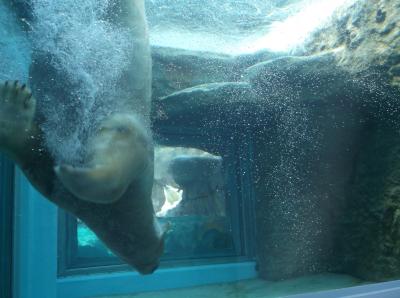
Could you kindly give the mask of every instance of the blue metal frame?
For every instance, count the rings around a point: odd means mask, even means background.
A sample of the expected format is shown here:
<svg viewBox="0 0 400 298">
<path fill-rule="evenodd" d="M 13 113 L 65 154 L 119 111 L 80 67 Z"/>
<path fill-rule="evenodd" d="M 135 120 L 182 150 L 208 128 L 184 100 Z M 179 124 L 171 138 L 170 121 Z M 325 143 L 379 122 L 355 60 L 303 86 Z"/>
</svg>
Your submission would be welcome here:
<svg viewBox="0 0 400 298">
<path fill-rule="evenodd" d="M 149 276 L 142 276 L 135 272 L 121 272 L 85 275 L 62 278 L 57 277 L 58 214 L 57 207 L 40 195 L 27 180 L 21 171 L 17 168 L 15 178 L 15 201 L 14 270 L 13 283 L 14 298 L 78 298 L 99 295 L 129 294 L 148 291 L 153 291 L 235 281 L 246 279 L 256 278 L 257 274 L 255 262 L 242 262 L 196 266 L 188 266 L 156 270 L 157 272 Z"/>
<path fill-rule="evenodd" d="M 27 180 L 21 171 L 17 168 L 15 178 L 15 215 L 14 225 L 15 229 L 14 238 L 14 284 L 13 288 L 14 294 L 14 298 L 56 298 L 57 264 L 57 207 L 51 203 L 40 195 Z"/>
<path fill-rule="evenodd" d="M 6 297 L 4 298 L 12 297 L 12 256 L 13 222 L 13 209 L 14 201 L 13 196 L 14 182 L 13 184 L 14 176 L 14 167 L 13 163 L 2 155 L 0 155 L 0 297 Z"/>
<path fill-rule="evenodd" d="M 91 297 L 99 295 L 114 295 L 131 294 L 143 292 L 156 291 L 218 283 L 231 282 L 246 279 L 251 279 L 256 277 L 255 262 L 245 262 L 243 263 L 235 263 L 216 265 L 181 267 L 157 270 L 154 274 L 143 276 L 135 272 L 126 272 L 106 274 L 99 274 L 62 278 L 58 280 L 57 294 L 57 298 L 74 298 Z"/>
</svg>

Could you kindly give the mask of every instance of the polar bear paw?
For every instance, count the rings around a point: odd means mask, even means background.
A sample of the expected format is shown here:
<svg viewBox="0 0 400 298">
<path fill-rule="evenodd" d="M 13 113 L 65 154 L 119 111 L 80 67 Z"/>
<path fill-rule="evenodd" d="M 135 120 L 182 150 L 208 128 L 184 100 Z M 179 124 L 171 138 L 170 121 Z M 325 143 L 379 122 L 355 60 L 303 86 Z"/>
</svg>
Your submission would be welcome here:
<svg viewBox="0 0 400 298">
<path fill-rule="evenodd" d="M 11 144 L 17 144 L 26 140 L 26 139 L 31 133 L 36 106 L 36 102 L 29 88 L 27 88 L 25 84 L 21 85 L 16 81 L 11 82 L 7 81 L 4 83 L 0 83 L 0 145 Z"/>
<path fill-rule="evenodd" d="M 113 203 L 119 200 L 129 187 L 133 181 L 137 181 L 140 177 L 145 180 L 153 175 L 152 164 L 152 147 L 150 138 L 147 135 L 145 130 L 135 116 L 129 114 L 119 113 L 115 113 L 110 115 L 101 122 L 98 132 L 89 138 L 86 149 L 87 157 L 83 167 L 76 167 L 64 164 L 56 166 L 54 169 L 57 176 L 66 188 L 74 195 L 82 200 L 96 203 L 105 204 Z"/>
</svg>

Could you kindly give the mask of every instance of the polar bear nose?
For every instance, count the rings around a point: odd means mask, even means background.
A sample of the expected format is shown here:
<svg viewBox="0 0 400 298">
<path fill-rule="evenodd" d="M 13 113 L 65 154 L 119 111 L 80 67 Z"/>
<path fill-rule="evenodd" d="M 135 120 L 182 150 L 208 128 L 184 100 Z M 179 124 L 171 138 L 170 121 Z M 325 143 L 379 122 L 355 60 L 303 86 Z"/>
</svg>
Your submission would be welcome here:
<svg viewBox="0 0 400 298">
<path fill-rule="evenodd" d="M 158 269 L 159 265 L 159 262 L 154 264 L 143 266 L 145 267 L 137 268 L 137 270 L 142 274 L 151 274 Z"/>
<path fill-rule="evenodd" d="M 153 268 L 152 268 L 150 273 L 152 273 L 158 269 L 159 265 L 160 264 L 155 264 L 157 265 L 153 266 Z"/>
</svg>

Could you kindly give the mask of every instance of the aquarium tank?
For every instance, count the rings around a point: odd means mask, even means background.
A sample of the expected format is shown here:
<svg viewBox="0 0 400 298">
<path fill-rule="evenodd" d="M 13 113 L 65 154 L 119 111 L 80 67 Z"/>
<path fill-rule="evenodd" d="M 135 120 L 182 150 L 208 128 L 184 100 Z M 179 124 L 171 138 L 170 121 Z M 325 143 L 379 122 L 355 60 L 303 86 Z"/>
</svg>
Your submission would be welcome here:
<svg viewBox="0 0 400 298">
<path fill-rule="evenodd" d="M 0 0 L 0 298 L 155 298 L 174 297 L 259 298 L 400 297 L 400 2 L 394 0 L 11 0 Z"/>
</svg>

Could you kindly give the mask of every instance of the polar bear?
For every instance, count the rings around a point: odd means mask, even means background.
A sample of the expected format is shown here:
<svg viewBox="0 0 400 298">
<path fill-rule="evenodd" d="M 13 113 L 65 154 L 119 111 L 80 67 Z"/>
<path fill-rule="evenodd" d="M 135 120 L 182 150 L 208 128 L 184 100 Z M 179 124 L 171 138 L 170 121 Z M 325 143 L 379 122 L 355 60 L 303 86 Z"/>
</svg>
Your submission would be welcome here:
<svg viewBox="0 0 400 298">
<path fill-rule="evenodd" d="M 141 103 L 140 113 L 147 113 L 150 105 L 151 71 L 151 63 L 147 29 L 143 0 L 116 0 L 105 18 L 131 30 L 134 44 L 130 69 L 120 80 L 121 87 L 126 89 L 115 101 L 122 102 L 125 108 L 113 111 L 98 123 L 94 134 L 90 135 L 85 145 L 85 154 L 81 165 L 59 164 L 46 146 L 45 136 L 41 128 L 43 116 L 37 108 L 37 102 L 29 87 L 16 81 L 0 83 L 0 149 L 17 163 L 34 186 L 48 199 L 78 217 L 118 256 L 143 274 L 152 273 L 158 266 L 164 244 L 163 233 L 155 217 L 151 197 L 153 181 L 153 148 L 151 136 L 145 118 L 137 115 L 138 109 L 128 107 Z"/>
</svg>

